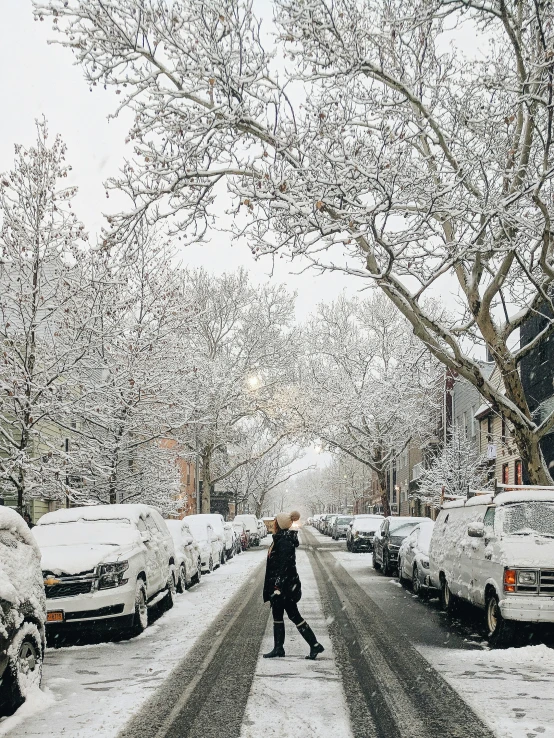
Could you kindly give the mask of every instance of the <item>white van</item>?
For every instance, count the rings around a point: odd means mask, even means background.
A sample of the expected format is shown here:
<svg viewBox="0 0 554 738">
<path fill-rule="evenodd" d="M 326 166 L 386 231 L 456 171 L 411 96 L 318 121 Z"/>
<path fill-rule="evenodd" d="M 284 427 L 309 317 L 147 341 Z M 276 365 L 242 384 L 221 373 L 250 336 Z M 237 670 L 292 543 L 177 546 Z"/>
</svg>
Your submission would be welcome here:
<svg viewBox="0 0 554 738">
<path fill-rule="evenodd" d="M 497 494 L 477 494 L 469 499 L 445 503 L 437 518 L 429 549 L 430 568 L 428 585 L 439 588 L 444 609 L 452 611 L 458 598 L 485 609 L 489 641 L 496 645 L 508 643 L 513 639 L 516 622 L 554 622 L 554 488 L 522 488 L 519 490 Z"/>
</svg>

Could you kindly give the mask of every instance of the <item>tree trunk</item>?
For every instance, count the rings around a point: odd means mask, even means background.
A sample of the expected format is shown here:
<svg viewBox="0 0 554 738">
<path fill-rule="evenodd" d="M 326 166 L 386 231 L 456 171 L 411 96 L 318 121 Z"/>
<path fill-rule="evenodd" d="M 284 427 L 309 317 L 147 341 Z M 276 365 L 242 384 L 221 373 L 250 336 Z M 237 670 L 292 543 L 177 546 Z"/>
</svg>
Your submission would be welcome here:
<svg viewBox="0 0 554 738">
<path fill-rule="evenodd" d="M 535 434 L 527 430 L 514 426 L 513 431 L 514 439 L 530 484 L 544 486 L 552 486 L 553 480 L 548 471 L 539 443 Z"/>
<path fill-rule="evenodd" d="M 205 448 L 201 455 L 202 461 L 202 488 L 201 511 L 204 514 L 209 514 L 211 511 L 211 457 L 212 453 L 210 448 Z"/>
<path fill-rule="evenodd" d="M 383 510 L 383 514 L 386 518 L 391 515 L 391 512 L 386 483 L 386 476 L 384 471 L 378 473 L 378 480 L 380 497 Z"/>
</svg>

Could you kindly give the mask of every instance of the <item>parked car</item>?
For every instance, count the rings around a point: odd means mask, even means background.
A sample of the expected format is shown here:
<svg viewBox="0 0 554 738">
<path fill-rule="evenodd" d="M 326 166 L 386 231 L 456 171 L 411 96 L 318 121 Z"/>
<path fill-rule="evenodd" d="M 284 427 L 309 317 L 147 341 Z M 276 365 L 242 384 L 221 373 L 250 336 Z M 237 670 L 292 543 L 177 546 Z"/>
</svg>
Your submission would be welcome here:
<svg viewBox="0 0 554 738">
<path fill-rule="evenodd" d="M 20 515 L 8 507 L 0 507 L 0 710 L 3 715 L 11 714 L 23 703 L 33 687 L 39 687 L 41 680 L 45 641 L 46 604 L 40 560 L 40 551 L 26 523 Z"/>
<path fill-rule="evenodd" d="M 155 508 L 140 504 L 119 504 L 79 507 L 44 514 L 32 531 L 41 551 L 47 606 L 47 633 L 63 628 L 115 627 L 136 634 L 142 632 L 148 625 L 148 608 L 162 601 L 165 609 L 172 607 L 175 588 L 175 556 L 173 540 L 164 520 Z"/>
<path fill-rule="evenodd" d="M 173 539 L 175 551 L 175 564 L 176 586 L 177 592 L 182 593 L 186 589 L 200 582 L 202 567 L 200 548 L 189 529 L 184 520 L 166 520 L 166 524 L 170 532 Z"/>
<path fill-rule="evenodd" d="M 193 517 L 204 519 L 211 524 L 214 533 L 221 542 L 220 564 L 225 564 L 234 554 L 234 545 L 232 529 L 231 523 L 226 523 L 223 517 L 220 513 L 215 513 L 211 514 L 198 514 Z"/>
<path fill-rule="evenodd" d="M 382 515 L 368 515 L 356 515 L 347 527 L 346 540 L 347 549 L 352 552 L 369 551 L 373 551 L 373 541 L 375 533 L 380 527 L 384 519 Z"/>
<path fill-rule="evenodd" d="M 190 515 L 183 519 L 184 529 L 190 532 L 198 544 L 200 551 L 202 573 L 212 573 L 212 571 L 220 566 L 222 557 L 222 544 L 221 540 L 214 531 L 210 522 L 203 515 Z"/>
<path fill-rule="evenodd" d="M 242 514 L 235 516 L 235 521 L 240 521 L 244 523 L 248 531 L 249 535 L 249 542 L 250 546 L 258 546 L 260 542 L 260 538 L 257 519 L 254 514 Z"/>
<path fill-rule="evenodd" d="M 326 519 L 324 526 L 324 531 L 323 529 L 324 534 L 330 536 L 333 528 L 334 522 L 337 518 L 339 516 L 335 515 L 329 515 Z"/>
<path fill-rule="evenodd" d="M 353 519 L 353 516 L 337 516 L 334 521 L 331 533 L 333 540 L 338 540 L 341 538 L 346 538 L 347 531 L 350 524 Z"/>
<path fill-rule="evenodd" d="M 443 608 L 452 612 L 459 598 L 484 609 L 489 641 L 493 646 L 512 643 L 517 622 L 534 623 L 554 623 L 554 490 L 529 489 L 501 493 L 494 497 L 490 494 L 478 495 L 467 500 L 446 503 L 439 513 L 430 543 L 430 583 L 439 589 Z"/>
<path fill-rule="evenodd" d="M 268 532 L 267 528 L 263 520 L 262 519 L 258 519 L 258 527 L 260 538 L 260 540 L 262 540 L 267 536 Z"/>
<path fill-rule="evenodd" d="M 235 531 L 237 536 L 239 548 L 240 551 L 246 551 L 249 546 L 249 536 L 248 531 L 244 522 L 239 520 L 237 522 L 236 517 L 232 523 L 234 531 Z"/>
<path fill-rule="evenodd" d="M 427 520 L 416 526 L 401 544 L 398 556 L 398 571 L 401 584 L 411 582 L 414 594 L 421 596 L 425 596 L 431 593 L 432 589 L 429 585 L 429 548 L 434 527 L 434 521 Z"/>
<path fill-rule="evenodd" d="M 415 526 L 430 518 L 393 516 L 389 516 L 383 520 L 379 529 L 376 533 L 373 540 L 373 565 L 376 570 L 383 569 L 383 573 L 387 576 L 391 575 L 397 567 L 398 556 L 398 552 L 405 537 L 413 530 Z"/>
</svg>

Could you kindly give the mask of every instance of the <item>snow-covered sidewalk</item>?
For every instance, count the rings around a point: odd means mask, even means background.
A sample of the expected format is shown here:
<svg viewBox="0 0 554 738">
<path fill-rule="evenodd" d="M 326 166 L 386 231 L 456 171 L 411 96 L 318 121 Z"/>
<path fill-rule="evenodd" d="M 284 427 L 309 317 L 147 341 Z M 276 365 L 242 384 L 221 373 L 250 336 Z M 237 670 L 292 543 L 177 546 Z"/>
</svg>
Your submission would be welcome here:
<svg viewBox="0 0 554 738">
<path fill-rule="evenodd" d="M 12 738 L 61 735 L 65 738 L 112 738 L 131 716 L 163 681 L 176 664 L 184 657 L 221 610 L 252 575 L 253 571 L 265 558 L 267 551 L 266 539 L 260 547 L 243 553 L 201 580 L 201 584 L 177 596 L 173 609 L 163 615 L 141 635 L 131 640 L 47 650 L 42 691 L 33 697 L 13 716 L 0 721 L 0 735 Z"/>
<path fill-rule="evenodd" d="M 262 645 L 254 680 L 246 709 L 241 738 L 304 738 L 310 736 L 321 738 L 352 738 L 348 710 L 341 680 L 335 660 L 313 572 L 306 553 L 299 549 L 297 556 L 297 565 L 302 583 L 303 596 L 299 606 L 300 611 L 327 650 L 314 661 L 304 659 L 310 649 L 285 614 L 286 639 L 285 644 L 286 658 L 263 659 L 262 654 L 273 649 L 273 627 L 270 619 Z"/>
</svg>

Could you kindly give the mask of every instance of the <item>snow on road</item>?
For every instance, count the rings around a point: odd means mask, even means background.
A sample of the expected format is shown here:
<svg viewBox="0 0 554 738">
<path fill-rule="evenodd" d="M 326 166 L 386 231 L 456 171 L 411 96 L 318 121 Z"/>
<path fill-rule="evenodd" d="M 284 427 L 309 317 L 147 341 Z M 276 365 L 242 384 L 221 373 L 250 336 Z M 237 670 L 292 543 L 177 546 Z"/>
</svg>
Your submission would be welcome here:
<svg viewBox="0 0 554 738">
<path fill-rule="evenodd" d="M 498 650 L 490 649 L 482 635 L 475 634 L 473 639 L 465 638 L 464 648 L 449 647 L 445 648 L 423 644 L 414 639 L 414 645 L 421 654 L 452 686 L 495 733 L 500 738 L 554 738 L 554 649 L 541 645 Z M 388 595 L 398 597 L 398 581 L 385 577 L 368 577 L 368 572 L 372 569 L 371 554 L 349 554 L 344 541 L 335 542 L 311 529 L 328 551 L 333 550 L 336 559 L 379 604 Z M 413 597 L 408 590 L 401 596 L 409 601 Z M 404 628 L 408 637 L 415 622 Z M 446 633 L 445 643 L 454 639 Z M 423 612 L 431 605 L 422 606 Z"/>
<path fill-rule="evenodd" d="M 43 691 L 11 717 L 0 721 L 0 736 L 16 737 L 62 735 L 66 738 L 112 738 L 130 717 L 163 681 L 175 665 L 180 661 L 228 602 L 265 558 L 268 549 L 265 540 L 260 547 L 241 554 L 210 575 L 203 576 L 200 584 L 176 597 L 174 608 L 163 615 L 141 635 L 127 641 L 65 647 L 47 650 L 44 668 Z"/>
<path fill-rule="evenodd" d="M 285 617 L 286 637 L 285 646 L 286 658 L 263 659 L 262 654 L 273 649 L 273 627 L 270 619 L 262 645 L 252 689 L 247 704 L 241 738 L 303 738 L 310 736 L 321 738 L 352 738 L 346 699 L 332 649 L 315 579 L 306 553 L 299 549 L 297 553 L 297 564 L 302 584 L 303 595 L 299 605 L 300 611 L 326 649 L 315 661 L 305 660 L 309 648 L 292 623 Z"/>
</svg>

